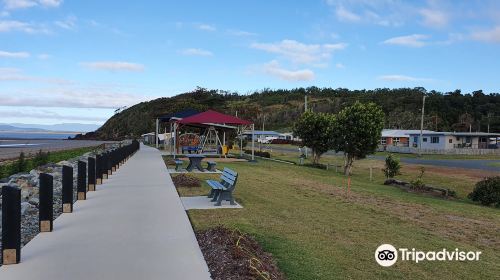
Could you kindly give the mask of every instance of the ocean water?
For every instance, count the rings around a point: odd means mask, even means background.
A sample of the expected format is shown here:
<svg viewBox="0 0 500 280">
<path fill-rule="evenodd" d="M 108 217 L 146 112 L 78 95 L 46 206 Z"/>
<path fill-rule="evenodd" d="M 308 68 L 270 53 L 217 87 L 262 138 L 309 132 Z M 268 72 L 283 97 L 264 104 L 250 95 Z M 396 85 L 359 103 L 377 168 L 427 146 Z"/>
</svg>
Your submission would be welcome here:
<svg viewBox="0 0 500 280">
<path fill-rule="evenodd" d="M 22 133 L 4 132 L 0 132 L 0 139 L 66 139 L 69 137 L 73 137 L 77 134 L 73 133 L 61 133 L 63 134 L 56 133 L 58 134 L 50 133 Z"/>
</svg>

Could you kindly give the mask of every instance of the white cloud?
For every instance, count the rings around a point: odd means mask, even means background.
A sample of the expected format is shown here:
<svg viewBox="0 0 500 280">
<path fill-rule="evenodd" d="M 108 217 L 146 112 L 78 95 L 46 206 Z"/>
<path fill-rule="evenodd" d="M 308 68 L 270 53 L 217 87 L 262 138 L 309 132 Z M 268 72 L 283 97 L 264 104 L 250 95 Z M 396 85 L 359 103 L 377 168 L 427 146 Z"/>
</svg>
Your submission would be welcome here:
<svg viewBox="0 0 500 280">
<path fill-rule="evenodd" d="M 470 37 L 474 40 L 487 42 L 496 43 L 500 43 L 500 26 L 497 26 L 491 29 L 473 32 Z"/>
<path fill-rule="evenodd" d="M 255 36 L 259 35 L 257 33 L 249 32 L 241 30 L 231 30 L 233 29 L 229 30 L 226 32 L 230 35 L 237 36 L 247 37 L 251 36 Z"/>
<path fill-rule="evenodd" d="M 413 34 L 411 35 L 403 36 L 391 38 L 384 41 L 383 43 L 385 44 L 398 45 L 412 47 L 422 47 L 428 44 L 428 42 L 424 41 L 426 39 L 430 37 L 428 35 L 418 34 Z"/>
<path fill-rule="evenodd" d="M 72 121 L 84 121 L 99 122 L 103 122 L 108 119 L 105 117 L 99 117 L 88 115 L 87 116 L 83 115 L 62 115 L 56 112 L 45 110 L 40 110 L 38 105 L 36 111 L 6 110 L 1 110 L 0 113 L 5 116 L 14 116 L 17 118 L 34 119 L 32 118 L 41 119 L 57 120 Z"/>
<path fill-rule="evenodd" d="M 139 72 L 143 71 L 144 69 L 144 65 L 135 63 L 118 61 L 97 61 L 95 62 L 85 62 L 81 63 L 81 65 L 87 68 L 97 70 L 104 70 L 116 72 L 120 71 Z"/>
<path fill-rule="evenodd" d="M 184 55 L 195 56 L 213 56 L 213 53 L 207 50 L 196 48 L 187 48 L 189 49 L 184 49 L 179 52 Z"/>
<path fill-rule="evenodd" d="M 314 72 L 309 69 L 305 69 L 293 71 L 294 70 L 289 70 L 282 68 L 276 60 L 274 60 L 262 66 L 265 73 L 283 80 L 290 81 L 307 81 L 314 80 L 315 76 Z"/>
<path fill-rule="evenodd" d="M 56 86 L 58 87 L 27 89 L 21 89 L 14 92 L 0 92 L 0 98 L 2 101 L 2 106 L 13 106 L 24 107 L 29 106 L 38 107 L 84 108 L 101 108 L 114 109 L 126 106 L 131 106 L 144 101 L 150 100 L 151 97 L 135 94 L 117 87 L 100 87 L 69 85 Z"/>
<path fill-rule="evenodd" d="M 42 53 L 44 54 L 39 54 L 37 57 L 39 58 L 37 59 L 44 60 L 51 58 L 51 55 L 47 54 Z"/>
<path fill-rule="evenodd" d="M 208 31 L 213 32 L 211 31 L 216 31 L 216 27 L 212 25 L 206 24 L 199 24 L 195 26 L 197 27 L 197 28 L 204 31 Z"/>
<path fill-rule="evenodd" d="M 16 68 L 0 68 L 0 81 L 19 81 L 28 80 L 31 78 L 29 77 L 24 75 L 20 69 Z"/>
<path fill-rule="evenodd" d="M 382 75 L 384 76 L 379 76 L 378 79 L 381 80 L 395 82 L 419 82 L 432 81 L 432 79 L 426 78 L 421 78 L 403 75 Z"/>
<path fill-rule="evenodd" d="M 422 15 L 423 19 L 422 23 L 427 26 L 435 28 L 439 28 L 443 27 L 447 25 L 449 21 L 449 17 L 448 14 L 442 11 L 435 9 L 422 9 L 418 12 Z"/>
<path fill-rule="evenodd" d="M 335 67 L 341 69 L 345 68 L 345 65 L 341 63 L 337 63 L 335 66 L 337 66 Z"/>
<path fill-rule="evenodd" d="M 338 19 L 342 21 L 353 22 L 359 22 L 361 19 L 362 18 L 358 15 L 346 9 L 342 6 L 339 6 L 336 10 L 335 12 Z"/>
<path fill-rule="evenodd" d="M 340 22 L 363 23 L 375 24 L 383 26 L 399 26 L 403 24 L 414 11 L 410 4 L 406 3 L 405 1 L 385 0 L 327 0 L 326 3 L 333 8 L 334 15 Z"/>
<path fill-rule="evenodd" d="M 306 64 L 312 64 L 320 62 L 324 62 L 325 59 L 329 59 L 334 51 L 345 49 L 348 45 L 344 43 L 332 44 L 306 44 L 292 40 L 285 40 L 275 43 L 255 43 L 251 44 L 251 48 L 265 51 L 271 53 L 277 54 L 295 63 Z"/>
<path fill-rule="evenodd" d="M 61 5 L 63 1 L 64 0 L 39 0 L 40 5 L 47 7 L 57 7 Z"/>
<path fill-rule="evenodd" d="M 23 9 L 39 6 L 48 8 L 52 8 L 60 6 L 60 4 L 64 1 L 60 0 L 3 0 L 4 6 L 4 8 L 8 10 Z"/>
<path fill-rule="evenodd" d="M 75 16 L 71 15 L 69 16 L 67 16 L 64 20 L 58 21 L 53 22 L 58 26 L 64 29 L 70 30 L 74 30 L 76 27 L 76 23 L 77 19 Z"/>
<path fill-rule="evenodd" d="M 30 54 L 26 52 L 15 52 L 1 51 L 0 49 L 0 57 L 7 58 L 26 58 L 30 57 Z"/>
<path fill-rule="evenodd" d="M 45 83 L 49 84 L 62 85 L 69 85 L 74 82 L 63 79 L 58 78 L 42 77 L 37 77 L 24 74 L 21 69 L 15 68 L 0 68 L 0 81 L 25 81 Z"/>
<path fill-rule="evenodd" d="M 17 31 L 34 34 L 37 33 L 45 33 L 47 34 L 51 32 L 48 29 L 41 25 L 37 25 L 30 23 L 20 21 L 12 20 L 0 20 L 0 33 L 3 32 L 12 32 Z"/>
</svg>

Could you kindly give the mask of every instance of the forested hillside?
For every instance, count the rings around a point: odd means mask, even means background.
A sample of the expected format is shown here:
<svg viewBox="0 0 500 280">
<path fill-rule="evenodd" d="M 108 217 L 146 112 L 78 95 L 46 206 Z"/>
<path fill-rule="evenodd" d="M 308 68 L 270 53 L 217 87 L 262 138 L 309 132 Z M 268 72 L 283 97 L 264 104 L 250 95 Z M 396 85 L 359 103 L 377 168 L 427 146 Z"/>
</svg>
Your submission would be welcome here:
<svg viewBox="0 0 500 280">
<path fill-rule="evenodd" d="M 358 100 L 362 102 L 373 102 L 381 106 L 386 116 L 385 128 L 420 129 L 420 113 L 423 95 L 427 95 L 425 111 L 425 129 L 444 131 L 487 131 L 489 123 L 491 132 L 500 132 L 500 93 L 485 94 L 481 90 L 470 93 L 463 93 L 459 90 L 444 93 L 433 91 L 427 91 L 423 88 L 377 89 L 373 90 L 356 90 L 309 87 L 286 90 L 278 90 L 266 89 L 245 95 L 219 90 L 209 90 L 202 88 L 198 88 L 190 92 L 167 98 L 161 98 L 135 105 L 116 114 L 94 133 L 90 133 L 84 138 L 117 139 L 128 137 L 135 137 L 154 130 L 156 116 L 167 114 L 190 108 L 196 109 L 201 111 L 211 109 L 233 115 L 237 112 L 239 117 L 254 121 L 259 130 L 264 122 L 266 130 L 290 131 L 294 121 L 304 110 L 304 96 L 308 95 L 308 105 L 314 112 L 329 112 L 334 113 Z"/>
</svg>

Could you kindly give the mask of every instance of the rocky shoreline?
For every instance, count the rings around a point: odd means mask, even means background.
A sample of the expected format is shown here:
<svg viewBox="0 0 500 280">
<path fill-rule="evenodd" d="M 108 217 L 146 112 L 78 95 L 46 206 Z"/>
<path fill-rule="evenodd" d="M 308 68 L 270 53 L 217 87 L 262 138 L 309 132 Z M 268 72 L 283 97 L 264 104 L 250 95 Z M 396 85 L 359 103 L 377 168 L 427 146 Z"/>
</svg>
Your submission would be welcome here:
<svg viewBox="0 0 500 280">
<path fill-rule="evenodd" d="M 95 150 L 74 158 L 56 163 L 51 163 L 44 165 L 32 170 L 28 173 L 19 173 L 0 180 L 0 188 L 6 185 L 15 186 L 21 189 L 21 248 L 39 233 L 39 227 L 38 223 L 39 217 L 39 173 L 46 173 L 53 176 L 53 216 L 55 220 L 62 212 L 62 166 L 69 166 L 73 168 L 73 184 L 74 192 L 73 201 L 75 202 L 77 198 L 77 179 L 78 161 L 88 162 L 88 158 L 96 155 L 119 146 L 119 144 L 108 145 L 105 150 L 101 148 Z M 2 197 L 0 192 L 0 221 L 2 216 L 1 206 L 2 204 Z M 1 246 L 1 236 L 0 234 L 0 248 Z M 2 227 L 0 222 L 0 232 Z"/>
</svg>

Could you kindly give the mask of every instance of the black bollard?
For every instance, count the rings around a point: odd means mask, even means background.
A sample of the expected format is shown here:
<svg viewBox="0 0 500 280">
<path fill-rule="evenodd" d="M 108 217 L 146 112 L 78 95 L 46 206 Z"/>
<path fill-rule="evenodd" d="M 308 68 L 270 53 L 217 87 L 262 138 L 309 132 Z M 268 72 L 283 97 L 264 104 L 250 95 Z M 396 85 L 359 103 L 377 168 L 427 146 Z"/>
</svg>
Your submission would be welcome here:
<svg viewBox="0 0 500 280">
<path fill-rule="evenodd" d="M 96 179 L 96 162 L 95 158 L 89 157 L 88 160 L 88 191 L 95 191 Z"/>
<path fill-rule="evenodd" d="M 65 213 L 72 213 L 73 211 L 73 168 L 68 166 L 63 166 L 62 169 L 62 212 Z"/>
<path fill-rule="evenodd" d="M 88 157 L 88 173 L 87 171 L 88 178 L 88 191 L 91 192 L 95 191 L 96 179 L 96 171 L 95 158 Z"/>
<path fill-rule="evenodd" d="M 104 179 L 108 179 L 108 169 L 107 171 L 108 163 L 108 156 L 107 152 L 102 154 L 102 160 L 101 165 L 102 179 L 104 182 Z"/>
<path fill-rule="evenodd" d="M 96 185 L 98 185 L 102 184 L 102 156 L 103 155 L 100 154 L 96 155 L 96 167 L 95 165 L 96 173 Z"/>
<path fill-rule="evenodd" d="M 78 161 L 77 190 L 77 200 L 86 200 L 87 184 L 87 177 L 86 179 L 87 171 L 87 165 L 86 163 L 82 161 Z"/>
<path fill-rule="evenodd" d="M 21 246 L 21 191 L 19 188 L 12 186 L 3 186 L 2 189 L 2 258 L 3 265 L 16 264 L 20 262 Z"/>
<path fill-rule="evenodd" d="M 49 175 L 50 174 L 41 173 L 39 177 L 39 226 L 40 232 L 51 232 L 53 229 L 53 176 Z"/>
</svg>

